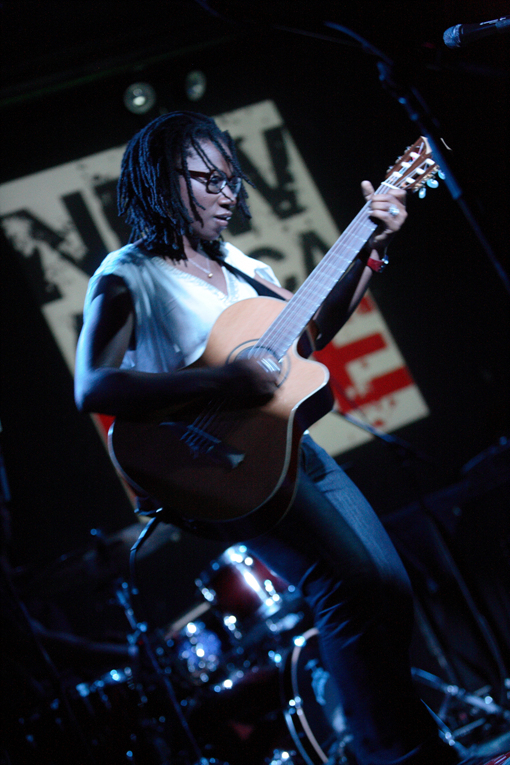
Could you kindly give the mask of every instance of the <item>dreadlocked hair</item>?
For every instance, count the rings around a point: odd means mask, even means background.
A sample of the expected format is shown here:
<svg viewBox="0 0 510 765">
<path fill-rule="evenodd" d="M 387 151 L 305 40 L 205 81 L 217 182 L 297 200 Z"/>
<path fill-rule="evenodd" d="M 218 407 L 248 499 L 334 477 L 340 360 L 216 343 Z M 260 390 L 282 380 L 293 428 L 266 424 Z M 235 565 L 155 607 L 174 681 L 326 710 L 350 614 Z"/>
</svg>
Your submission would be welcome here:
<svg viewBox="0 0 510 765">
<path fill-rule="evenodd" d="M 145 249 L 177 259 L 184 258 L 183 236 L 190 234 L 194 219 L 202 222 L 198 208 L 204 209 L 194 197 L 186 158 L 193 149 L 210 168 L 215 168 L 201 146 L 204 141 L 211 142 L 232 166 L 236 175 L 253 186 L 241 169 L 236 153 L 233 139 L 227 131 L 221 131 L 212 118 L 201 114 L 186 111 L 169 113 L 155 119 L 135 135 L 128 144 L 123 157 L 118 185 L 118 212 L 131 227 L 130 243 L 142 238 Z M 250 218 L 246 191 L 243 184 L 238 194 L 236 207 L 245 218 Z M 192 217 L 182 201 L 179 182 L 179 174 L 184 176 L 189 196 Z M 204 248 L 212 257 L 220 255 L 219 241 L 203 243 Z"/>
</svg>

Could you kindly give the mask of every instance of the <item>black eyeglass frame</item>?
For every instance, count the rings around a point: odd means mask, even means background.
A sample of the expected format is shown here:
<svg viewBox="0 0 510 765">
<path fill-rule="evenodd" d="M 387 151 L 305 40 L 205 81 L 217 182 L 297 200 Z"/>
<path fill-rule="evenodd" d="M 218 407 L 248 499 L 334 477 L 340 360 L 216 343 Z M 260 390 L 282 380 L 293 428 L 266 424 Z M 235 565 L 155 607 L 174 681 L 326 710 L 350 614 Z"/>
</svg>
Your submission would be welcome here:
<svg viewBox="0 0 510 765">
<path fill-rule="evenodd" d="M 220 194 L 227 185 L 234 195 L 237 196 L 241 188 L 242 182 L 242 178 L 238 176 L 233 176 L 229 179 L 224 172 L 213 168 L 209 173 L 204 172 L 188 170 L 190 177 L 195 179 L 204 184 L 207 192 L 213 194 Z M 220 178 L 219 184 L 216 189 L 211 189 L 210 186 L 211 181 L 214 175 L 219 176 Z M 184 171 L 178 170 L 177 172 L 182 175 L 185 175 Z"/>
</svg>

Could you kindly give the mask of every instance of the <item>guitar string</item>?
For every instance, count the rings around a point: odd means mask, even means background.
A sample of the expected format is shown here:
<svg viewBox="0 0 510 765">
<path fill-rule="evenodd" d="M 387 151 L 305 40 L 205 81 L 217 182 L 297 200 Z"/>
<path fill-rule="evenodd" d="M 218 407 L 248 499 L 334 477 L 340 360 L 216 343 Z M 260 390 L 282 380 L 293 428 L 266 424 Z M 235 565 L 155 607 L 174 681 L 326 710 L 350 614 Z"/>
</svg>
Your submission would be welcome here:
<svg viewBox="0 0 510 765">
<path fill-rule="evenodd" d="M 202 431 L 209 427 L 209 434 L 215 436 L 215 434 L 210 432 L 210 426 L 214 424 L 215 420 L 215 417 L 219 411 L 224 405 L 226 399 L 223 398 L 215 401 L 211 400 L 199 414 L 192 423 L 192 426 Z M 200 437 L 198 433 L 195 433 L 196 438 Z"/>
<path fill-rule="evenodd" d="M 347 228 L 341 238 L 324 257 L 321 262 L 310 276 L 310 281 L 303 291 L 306 297 L 298 290 L 279 317 L 264 335 L 262 344 L 269 347 L 280 346 L 283 340 L 296 320 L 304 327 L 329 291 L 351 261 L 351 253 L 353 249 L 358 251 L 359 247 L 354 248 L 353 241 L 361 239 L 357 233 L 365 228 L 369 237 L 371 227 L 366 215 L 368 208 L 368 204 L 361 210 L 353 221 Z M 291 337 L 284 347 L 279 348 L 278 356 L 282 355 L 295 338 Z M 345 251 L 345 255 L 339 259 L 337 254 L 341 250 Z M 303 307 L 308 310 L 303 311 Z"/>
<path fill-rule="evenodd" d="M 243 410 L 236 411 L 233 422 L 226 420 L 224 414 L 222 419 L 218 419 L 217 415 L 224 407 L 228 399 L 224 397 L 215 401 L 211 400 L 197 416 L 191 425 L 198 430 L 203 431 L 207 430 L 207 434 L 220 440 L 231 430 L 234 423 L 237 427 Z M 196 441 L 204 437 L 200 434 L 194 433 Z"/>
</svg>

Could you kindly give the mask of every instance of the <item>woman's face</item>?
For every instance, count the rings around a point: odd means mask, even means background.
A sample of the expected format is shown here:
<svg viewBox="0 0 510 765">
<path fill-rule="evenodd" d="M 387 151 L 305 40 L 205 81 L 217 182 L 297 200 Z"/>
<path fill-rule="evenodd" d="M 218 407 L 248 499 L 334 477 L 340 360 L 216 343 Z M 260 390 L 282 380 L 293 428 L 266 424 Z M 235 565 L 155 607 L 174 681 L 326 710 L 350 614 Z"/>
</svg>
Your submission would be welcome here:
<svg viewBox="0 0 510 765">
<path fill-rule="evenodd" d="M 190 215 L 193 219 L 191 236 L 186 237 L 192 244 L 196 244 L 198 240 L 203 239 L 211 241 L 215 240 L 227 226 L 233 213 L 237 199 L 237 194 L 226 184 L 221 191 L 213 193 L 207 190 L 206 184 L 212 168 L 192 149 L 187 158 L 188 171 L 193 174 L 198 173 L 198 177 L 191 176 L 191 184 L 194 196 L 199 205 L 198 210 L 201 220 L 195 220 L 191 206 L 185 177 L 180 174 L 180 187 L 181 197 Z M 212 166 L 225 174 L 230 181 L 233 175 L 232 165 L 224 157 L 217 147 L 209 142 L 203 142 L 201 145 Z"/>
</svg>

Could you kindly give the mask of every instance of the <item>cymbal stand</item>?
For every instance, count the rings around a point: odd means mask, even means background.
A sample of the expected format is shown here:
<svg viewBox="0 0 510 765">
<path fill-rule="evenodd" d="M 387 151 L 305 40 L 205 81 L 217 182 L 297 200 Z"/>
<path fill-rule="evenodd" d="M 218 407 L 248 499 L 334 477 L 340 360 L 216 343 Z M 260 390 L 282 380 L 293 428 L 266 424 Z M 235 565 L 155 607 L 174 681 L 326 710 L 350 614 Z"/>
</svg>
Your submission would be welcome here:
<svg viewBox="0 0 510 765">
<path fill-rule="evenodd" d="M 470 733 L 477 728 L 485 725 L 489 717 L 506 724 L 510 725 L 510 710 L 503 707 L 495 702 L 491 696 L 471 693 L 456 685 L 446 683 L 438 677 L 426 671 L 412 667 L 412 674 L 415 681 L 444 694 L 442 705 L 436 717 L 442 722 L 446 717 L 453 701 L 458 701 L 467 707 L 480 711 L 482 716 L 469 723 L 454 730 L 447 729 L 444 723 L 440 726 L 445 738 L 450 741 L 455 741 L 456 749 L 460 746 L 457 740 Z"/>
<path fill-rule="evenodd" d="M 179 724 L 191 748 L 191 755 L 194 759 L 179 760 L 172 758 L 172 765 L 209 765 L 213 762 L 217 765 L 224 765 L 216 760 L 212 761 L 204 757 L 184 715 L 167 672 L 163 668 L 158 660 L 149 637 L 147 621 L 139 621 L 136 616 L 131 597 L 140 595 L 136 582 L 136 554 L 143 543 L 152 533 L 162 519 L 160 510 L 158 511 L 141 533 L 130 552 L 130 582 L 122 581 L 116 591 L 116 597 L 118 602 L 123 609 L 133 633 L 127 639 L 132 644 L 138 644 L 143 650 L 156 677 L 161 684 L 164 690 Z"/>
</svg>

